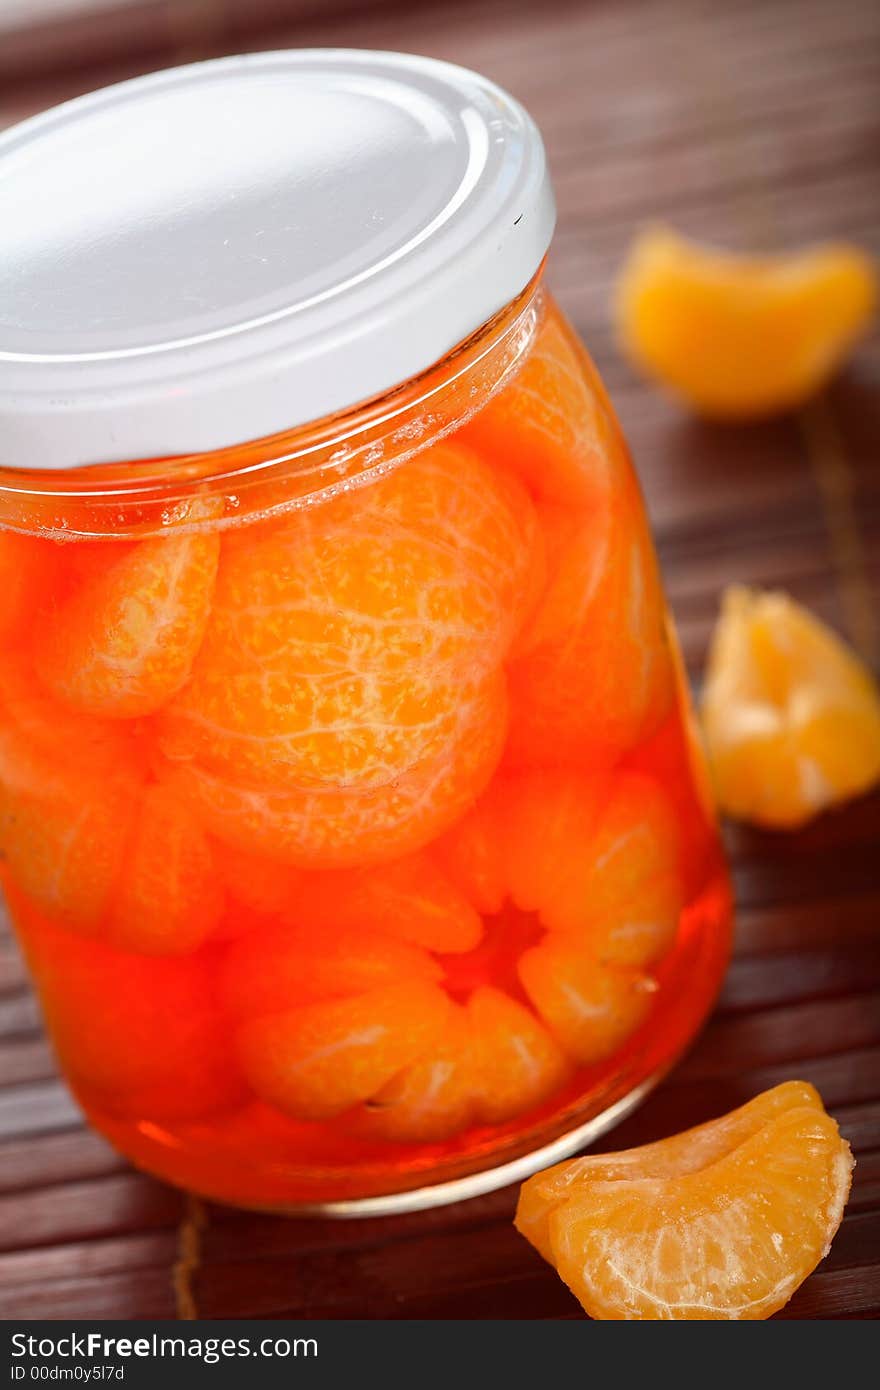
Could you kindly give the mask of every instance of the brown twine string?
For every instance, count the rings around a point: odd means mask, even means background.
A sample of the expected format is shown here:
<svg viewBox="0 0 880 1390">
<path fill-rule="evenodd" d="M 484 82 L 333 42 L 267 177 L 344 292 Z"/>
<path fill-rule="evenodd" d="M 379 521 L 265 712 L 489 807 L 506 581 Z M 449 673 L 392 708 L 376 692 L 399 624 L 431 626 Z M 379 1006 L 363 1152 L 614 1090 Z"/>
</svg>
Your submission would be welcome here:
<svg viewBox="0 0 880 1390">
<path fill-rule="evenodd" d="M 177 1257 L 172 1268 L 172 1280 L 175 1298 L 176 1315 L 179 1320 L 197 1320 L 199 1316 L 194 1289 L 194 1281 L 201 1264 L 203 1234 L 208 1224 L 208 1214 L 203 1202 L 193 1194 L 186 1194 L 186 1202 L 183 1216 L 178 1228 Z"/>
</svg>

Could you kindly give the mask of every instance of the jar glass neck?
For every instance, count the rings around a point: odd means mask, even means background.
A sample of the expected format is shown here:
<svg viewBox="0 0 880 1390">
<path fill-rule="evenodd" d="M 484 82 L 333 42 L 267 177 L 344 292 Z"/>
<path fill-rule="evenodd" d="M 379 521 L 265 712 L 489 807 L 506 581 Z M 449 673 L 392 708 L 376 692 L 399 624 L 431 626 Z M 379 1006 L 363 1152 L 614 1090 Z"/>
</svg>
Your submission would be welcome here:
<svg viewBox="0 0 880 1390">
<path fill-rule="evenodd" d="M 107 464 L 57 472 L 0 467 L 0 528 L 57 538 L 132 539 L 156 535 L 172 524 L 177 534 L 190 528 L 185 520 L 189 500 L 205 491 L 223 499 L 221 514 L 211 527 L 227 527 L 307 506 L 370 481 L 456 430 L 511 378 L 528 354 L 545 312 L 542 268 L 518 298 L 426 372 L 381 397 L 290 432 L 202 454 Z"/>
</svg>

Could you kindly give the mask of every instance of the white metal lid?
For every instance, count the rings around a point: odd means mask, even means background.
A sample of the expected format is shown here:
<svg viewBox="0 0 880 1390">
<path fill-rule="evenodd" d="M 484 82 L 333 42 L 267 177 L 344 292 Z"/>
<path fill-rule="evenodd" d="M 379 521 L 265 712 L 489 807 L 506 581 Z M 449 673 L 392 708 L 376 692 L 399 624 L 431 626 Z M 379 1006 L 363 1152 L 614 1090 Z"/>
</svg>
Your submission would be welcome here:
<svg viewBox="0 0 880 1390">
<path fill-rule="evenodd" d="M 303 50 L 223 59 L 162 72 L 110 87 L 25 122 L 0 137 L 0 467 L 54 468 L 211 450 L 289 429 L 376 396 L 429 367 L 520 293 L 538 268 L 552 238 L 555 210 L 540 133 L 524 109 L 496 85 L 465 69 L 415 56 L 355 50 Z"/>
</svg>

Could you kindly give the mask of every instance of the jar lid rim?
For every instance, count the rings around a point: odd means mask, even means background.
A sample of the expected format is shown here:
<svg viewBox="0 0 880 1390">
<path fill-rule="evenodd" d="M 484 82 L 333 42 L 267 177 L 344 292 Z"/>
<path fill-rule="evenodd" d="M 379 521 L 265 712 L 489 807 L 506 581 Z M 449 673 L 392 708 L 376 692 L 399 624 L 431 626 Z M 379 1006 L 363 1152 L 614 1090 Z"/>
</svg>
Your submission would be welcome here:
<svg viewBox="0 0 880 1390">
<path fill-rule="evenodd" d="M 534 276 L 547 252 L 556 216 L 541 134 L 523 107 L 494 83 L 464 68 L 410 54 L 316 48 L 224 58 L 149 74 L 76 99 L 11 128 L 0 141 L 0 424 L 1 466 L 53 469 L 219 449 L 294 428 L 380 395 L 432 366 L 518 295 Z"/>
</svg>

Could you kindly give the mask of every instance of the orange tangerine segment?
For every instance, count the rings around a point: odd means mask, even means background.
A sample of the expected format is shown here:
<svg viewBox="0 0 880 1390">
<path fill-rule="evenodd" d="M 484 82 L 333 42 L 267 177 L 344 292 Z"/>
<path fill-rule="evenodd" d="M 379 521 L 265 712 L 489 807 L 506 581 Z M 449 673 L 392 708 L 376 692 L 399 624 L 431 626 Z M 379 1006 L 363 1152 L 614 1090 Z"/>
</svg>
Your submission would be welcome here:
<svg viewBox="0 0 880 1390">
<path fill-rule="evenodd" d="M 522 1186 L 515 1219 L 517 1228 L 550 1264 L 554 1263 L 550 1240 L 550 1216 L 583 1186 L 591 1182 L 649 1179 L 667 1179 L 699 1171 L 731 1151 L 745 1140 L 765 1127 L 772 1119 L 788 1110 L 807 1106 L 822 1109 L 821 1098 L 813 1086 L 806 1082 L 792 1081 L 778 1085 L 724 1116 L 665 1139 L 626 1151 L 589 1155 L 560 1163 L 535 1175 Z"/>
<path fill-rule="evenodd" d="M 279 1012 L 329 999 L 359 994 L 408 981 L 432 983 L 442 978 L 441 969 L 428 954 L 412 944 L 378 932 L 352 927 L 334 928 L 319 923 L 309 926 L 278 925 L 248 934 L 231 943 L 223 961 L 221 976 L 222 997 L 227 1008 L 238 1018 L 246 1019 Z"/>
<path fill-rule="evenodd" d="M 505 792 L 503 778 L 489 787 L 477 803 L 448 831 L 437 839 L 431 847 L 431 853 L 451 881 L 479 914 L 493 915 L 500 911 L 508 891 L 507 871 L 504 856 L 502 833 L 502 822 Z"/>
<path fill-rule="evenodd" d="M 108 545 L 106 563 L 83 581 L 68 598 L 36 625 L 34 652 L 35 667 L 47 690 L 81 711 L 112 718 L 136 718 L 154 713 L 186 683 L 205 631 L 213 593 L 220 547 L 219 536 L 207 533 L 175 535 L 173 529 L 164 537 L 144 541 L 115 557 L 113 545 Z M 186 520 L 211 520 L 222 503 L 198 499 L 190 505 Z"/>
<path fill-rule="evenodd" d="M 505 869 L 512 899 L 520 910 L 542 913 L 570 894 L 568 883 L 574 865 L 583 858 L 598 824 L 608 792 L 607 779 L 552 769 L 518 774 L 499 782 L 498 798 L 503 808 L 501 817 L 504 833 Z"/>
<path fill-rule="evenodd" d="M 241 1026 L 237 1035 L 238 1051 L 245 1074 L 259 1097 L 301 1121 L 329 1119 L 376 1094 L 396 1074 L 432 1048 L 443 1034 L 451 1005 L 446 995 L 438 987 L 415 980 L 347 998 L 332 1000 L 254 1019 Z"/>
<path fill-rule="evenodd" d="M 569 1061 L 551 1034 L 527 1008 L 503 992 L 491 986 L 482 986 L 474 991 L 467 1003 L 467 1011 L 472 1031 L 473 1063 L 478 1091 L 478 1113 L 483 1122 L 493 1124 L 502 1123 L 541 1104 L 561 1087 L 569 1073 Z"/>
<path fill-rule="evenodd" d="M 568 505 L 588 504 L 611 486 L 615 473 L 626 467 L 625 451 L 604 392 L 596 392 L 584 362 L 585 355 L 558 309 L 552 304 L 533 346 L 516 376 L 467 425 L 461 435 L 501 467 L 512 469 L 537 499 Z"/>
<path fill-rule="evenodd" d="M 455 736 L 440 754 L 408 770 L 386 786 L 366 789 L 322 788 L 271 788 L 240 785 L 192 764 L 181 764 L 176 781 L 212 834 L 237 848 L 301 868 L 316 869 L 368 866 L 393 860 L 423 847 L 460 817 L 483 791 L 500 760 L 506 731 L 507 703 L 503 679 L 498 675 L 459 703 Z"/>
<path fill-rule="evenodd" d="M 867 254 L 843 243 L 765 257 L 742 256 L 699 245 L 661 226 L 645 230 L 632 247 L 618 282 L 616 309 L 619 334 L 630 355 L 640 366 L 688 400 L 698 411 L 714 417 L 748 418 L 793 408 L 826 384 L 871 321 L 877 299 L 877 271 Z"/>
<path fill-rule="evenodd" d="M 10 905 L 36 985 L 52 1041 L 66 1073 L 92 1104 L 140 1119 L 192 1119 L 238 1103 L 245 1091 L 214 996 L 213 958 L 202 954 L 165 958 L 126 954 L 96 942 L 58 931 L 39 919 L 15 890 L 10 893 Z"/>
<path fill-rule="evenodd" d="M 205 833 L 170 785 L 157 783 L 145 788 L 138 808 L 122 874 L 109 914 L 108 939 L 120 949 L 153 954 L 180 954 L 194 950 L 215 931 L 223 911 L 223 898 L 217 863 Z"/>
<path fill-rule="evenodd" d="M 622 493 L 607 506 L 583 514 L 550 507 L 539 509 L 550 571 L 547 587 L 524 632 L 510 666 L 511 726 L 507 763 L 523 767 L 565 765 L 608 766 L 657 727 L 672 704 L 674 678 L 668 643 L 660 576 L 647 528 L 636 500 Z"/>
<path fill-rule="evenodd" d="M 667 1177 L 587 1181 L 572 1188 L 572 1195 L 550 1215 L 549 1243 L 557 1270 L 590 1316 L 607 1320 L 764 1320 L 783 1307 L 827 1252 L 841 1221 L 851 1182 L 852 1156 L 834 1121 L 820 1108 L 810 1105 L 786 1110 L 700 1170 Z"/>
<path fill-rule="evenodd" d="M 459 706 L 499 663 L 522 619 L 537 529 L 533 506 L 515 480 L 495 475 L 479 458 L 457 445 L 443 444 L 427 451 L 383 479 L 252 535 L 232 537 L 223 552 L 212 619 L 190 683 L 162 718 L 162 745 L 171 758 L 195 758 L 214 773 L 262 786 L 369 789 L 385 786 L 414 766 L 442 754 L 456 734 Z"/>
<path fill-rule="evenodd" d="M 880 692 L 867 669 L 833 632 L 783 593 L 760 593 L 735 586 L 726 592 L 710 653 L 702 707 L 703 723 L 712 772 L 720 805 L 728 814 L 773 828 L 801 825 L 821 810 L 869 789 L 880 777 Z"/>
<path fill-rule="evenodd" d="M 98 932 L 122 865 L 128 829 L 139 790 L 137 767 L 128 741 L 114 726 L 67 712 L 39 694 L 30 695 L 26 682 L 5 671 L 0 679 L 0 851 L 17 883 L 51 919 L 75 931 Z"/>
<path fill-rule="evenodd" d="M 288 919 L 339 927 L 380 931 L 438 952 L 467 952 L 479 943 L 484 929 L 478 912 L 424 851 L 387 864 L 363 870 L 345 870 L 298 874 L 293 889 L 293 895 L 287 910 Z"/>
<path fill-rule="evenodd" d="M 474 1053 L 470 1021 L 463 1007 L 452 1005 L 444 1032 L 430 1052 L 399 1073 L 368 1102 L 362 1125 L 371 1134 L 397 1142 L 412 1143 L 438 1143 L 459 1133 L 474 1122 L 478 1097 L 478 1086 L 474 1068 Z"/>
<path fill-rule="evenodd" d="M 569 1057 L 584 1066 L 596 1063 L 613 1054 L 644 1021 L 650 1009 L 656 985 L 650 977 L 639 972 L 604 964 L 597 958 L 591 958 L 578 943 L 561 935 L 555 935 L 523 954 L 518 966 L 521 982 L 535 1009 Z"/>
<path fill-rule="evenodd" d="M 51 595 L 54 573 L 54 558 L 59 550 L 48 541 L 0 530 L 0 642 L 13 642 L 27 632 L 35 616 Z"/>
<path fill-rule="evenodd" d="M 542 919 L 549 928 L 576 933 L 602 961 L 644 967 L 664 955 L 675 935 L 683 902 L 679 834 L 673 809 L 658 783 L 643 775 L 619 772 L 612 779 L 592 835 L 586 843 L 574 833 L 560 868 L 555 892 L 544 894 L 540 906 Z"/>
</svg>

